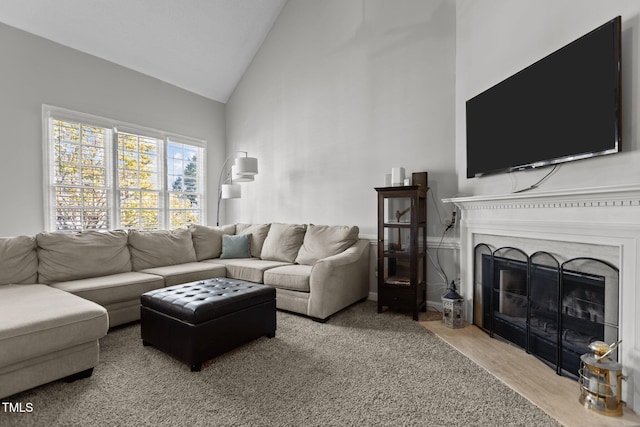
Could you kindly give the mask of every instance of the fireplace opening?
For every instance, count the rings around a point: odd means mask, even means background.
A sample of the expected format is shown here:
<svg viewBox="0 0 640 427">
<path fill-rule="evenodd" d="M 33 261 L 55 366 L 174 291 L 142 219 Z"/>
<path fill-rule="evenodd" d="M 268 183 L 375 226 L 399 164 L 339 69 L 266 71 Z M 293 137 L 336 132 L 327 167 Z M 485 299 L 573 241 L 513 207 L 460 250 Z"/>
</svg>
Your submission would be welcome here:
<svg viewBox="0 0 640 427">
<path fill-rule="evenodd" d="M 614 342 L 618 340 L 618 269 L 604 261 L 592 258 L 574 258 L 562 263 L 552 254 L 545 252 L 537 252 L 530 256 L 520 249 L 509 247 L 492 250 L 488 245 L 480 244 L 475 249 L 474 323 L 493 336 L 498 336 L 515 344 L 542 360 L 561 374 L 577 379 L 581 355 L 589 352 L 588 345 L 594 341 Z M 617 353 L 612 358 L 617 359 Z"/>
</svg>

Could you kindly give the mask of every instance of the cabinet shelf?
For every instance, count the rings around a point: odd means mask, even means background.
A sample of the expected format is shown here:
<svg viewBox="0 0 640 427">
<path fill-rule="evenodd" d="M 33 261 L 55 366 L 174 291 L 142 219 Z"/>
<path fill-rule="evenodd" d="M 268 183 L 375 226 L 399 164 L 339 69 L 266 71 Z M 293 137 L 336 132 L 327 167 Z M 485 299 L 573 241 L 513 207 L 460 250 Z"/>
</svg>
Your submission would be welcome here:
<svg viewBox="0 0 640 427">
<path fill-rule="evenodd" d="M 392 276 L 384 280 L 384 284 L 387 285 L 400 286 L 404 286 L 408 287 L 411 286 L 411 281 L 409 277 L 403 276 Z"/>
<path fill-rule="evenodd" d="M 413 225 L 411 223 L 397 222 L 385 222 L 383 226 L 387 228 L 409 228 Z"/>
</svg>

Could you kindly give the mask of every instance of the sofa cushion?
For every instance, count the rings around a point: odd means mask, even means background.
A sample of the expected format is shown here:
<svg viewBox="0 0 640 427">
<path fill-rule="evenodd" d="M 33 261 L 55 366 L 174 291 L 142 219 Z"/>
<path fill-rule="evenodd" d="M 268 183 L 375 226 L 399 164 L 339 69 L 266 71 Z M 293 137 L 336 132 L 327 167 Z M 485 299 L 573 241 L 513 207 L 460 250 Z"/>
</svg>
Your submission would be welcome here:
<svg viewBox="0 0 640 427">
<path fill-rule="evenodd" d="M 260 258 L 266 260 L 279 261 L 293 263 L 295 260 L 303 241 L 306 229 L 306 225 L 272 223 L 266 238 L 264 242 Z"/>
<path fill-rule="evenodd" d="M 191 233 L 197 261 L 208 259 L 217 258 L 220 256 L 222 249 L 222 235 L 234 235 L 236 228 L 235 224 L 216 227 L 204 226 L 202 225 L 192 224 L 188 227 Z"/>
<path fill-rule="evenodd" d="M 251 234 L 251 249 L 250 247 L 252 257 L 260 258 L 264 242 L 267 236 L 271 224 L 243 224 L 241 223 L 236 225 L 236 235 L 247 234 Z"/>
<path fill-rule="evenodd" d="M 203 263 L 219 263 L 226 266 L 226 277 L 236 279 L 244 280 L 256 283 L 263 283 L 263 278 L 264 272 L 272 268 L 288 265 L 287 263 L 276 261 L 268 261 L 255 258 L 245 258 L 243 259 L 216 259 L 203 261 Z"/>
<path fill-rule="evenodd" d="M 296 258 L 295 262 L 299 264 L 309 265 L 313 265 L 320 259 L 338 254 L 350 247 L 358 240 L 359 230 L 358 226 L 338 226 L 316 225 L 310 224 L 307 228 L 302 246 Z"/>
<path fill-rule="evenodd" d="M 127 244 L 127 232 L 122 230 L 101 232 L 97 231 L 87 231 L 79 233 L 43 232 L 36 236 L 39 264 L 38 270 L 40 283 L 49 283 L 109 275 L 131 271 L 130 253 Z"/>
<path fill-rule="evenodd" d="M 196 261 L 196 255 L 190 231 L 186 229 L 167 230 L 143 231 L 131 230 L 129 233 L 129 242 L 133 267 L 133 271 L 139 271 L 143 269 L 179 264 Z"/>
<path fill-rule="evenodd" d="M 234 236 L 226 235 L 222 236 L 222 250 L 220 256 L 221 259 L 243 258 L 247 258 L 251 257 L 250 248 L 251 234 L 244 234 L 242 235 L 232 235 Z"/>
<path fill-rule="evenodd" d="M 309 283 L 312 267 L 307 265 L 288 265 L 286 266 L 278 267 L 267 270 L 264 274 L 264 284 L 280 289 L 286 289 L 304 292 L 310 292 L 310 287 Z"/>
<path fill-rule="evenodd" d="M 55 283 L 50 286 L 70 293 L 104 306 L 120 302 L 139 299 L 141 294 L 150 290 L 164 287 L 164 279 L 160 276 L 137 272 L 127 272 L 113 275 Z"/>
<path fill-rule="evenodd" d="M 197 262 L 180 264 L 168 266 L 151 268 L 142 270 L 139 272 L 162 276 L 164 279 L 164 286 L 166 287 L 184 283 L 220 277 L 225 277 L 226 271 L 225 265 Z"/>
<path fill-rule="evenodd" d="M 38 260 L 36 250 L 36 241 L 35 237 L 27 236 L 20 236 L 16 237 L 0 238 L 0 285 L 11 284 L 32 283 L 37 283 L 37 278 Z"/>
<path fill-rule="evenodd" d="M 5 285 L 0 287 L 0 311 L 3 315 L 2 327 L 0 329 L 0 367 L 5 366 L 99 339 L 106 335 L 108 327 L 108 315 L 105 309 L 94 303 L 46 285 L 31 284 L 33 285 Z"/>
</svg>

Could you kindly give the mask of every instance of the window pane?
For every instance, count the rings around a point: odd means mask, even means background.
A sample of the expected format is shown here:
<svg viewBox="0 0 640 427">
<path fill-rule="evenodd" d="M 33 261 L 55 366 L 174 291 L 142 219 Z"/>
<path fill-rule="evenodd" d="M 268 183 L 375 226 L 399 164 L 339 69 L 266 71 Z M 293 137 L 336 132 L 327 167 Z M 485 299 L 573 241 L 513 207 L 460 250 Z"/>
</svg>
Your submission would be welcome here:
<svg viewBox="0 0 640 427">
<path fill-rule="evenodd" d="M 126 229 L 129 228 L 138 228 L 139 220 L 139 210 L 133 209 L 121 209 L 120 214 L 120 219 L 121 227 Z"/>
<path fill-rule="evenodd" d="M 82 146 L 82 158 L 81 163 L 86 166 L 100 165 L 104 165 L 104 149 L 99 147 L 91 146 Z"/>
<path fill-rule="evenodd" d="M 159 210 L 145 210 L 147 209 L 141 211 L 141 215 L 140 228 L 148 230 L 153 229 L 159 229 Z"/>
<path fill-rule="evenodd" d="M 119 186 L 122 188 L 139 188 L 138 181 L 138 173 L 134 171 L 122 171 L 122 169 L 119 173 Z"/>
<path fill-rule="evenodd" d="M 200 173 L 199 160 L 203 155 L 204 150 L 199 147 L 187 144 L 177 143 L 172 141 L 168 143 L 167 178 L 169 192 L 170 224 L 172 228 L 188 225 L 190 223 L 201 223 L 202 219 L 201 201 L 202 195 L 201 183 L 203 179 Z"/>
<path fill-rule="evenodd" d="M 159 189 L 160 185 L 158 179 L 159 178 L 157 173 L 141 172 L 139 173 L 140 183 L 140 188 L 145 189 Z"/>
<path fill-rule="evenodd" d="M 61 231 L 70 230 L 82 230 L 82 215 L 80 209 L 67 209 L 58 208 L 56 211 L 56 229 Z"/>
<path fill-rule="evenodd" d="M 104 189 L 95 189 L 91 188 L 89 189 L 83 189 L 82 193 L 83 195 L 83 204 L 86 206 L 100 207 L 106 209 L 109 205 L 109 199 L 108 190 Z"/>
<path fill-rule="evenodd" d="M 159 164 L 157 155 L 145 154 L 140 154 L 139 165 L 140 170 L 143 171 L 154 172 L 158 173 L 158 166 Z"/>
<path fill-rule="evenodd" d="M 71 141 L 80 142 L 80 124 L 59 120 L 53 120 L 53 139 L 60 141 Z"/>
<path fill-rule="evenodd" d="M 81 190 L 77 188 L 70 188 L 60 187 L 56 188 L 55 197 L 55 206 L 60 209 L 64 208 L 75 207 L 80 207 L 83 203 Z"/>
<path fill-rule="evenodd" d="M 150 192 L 143 191 L 141 194 L 141 207 L 144 208 L 159 208 L 159 200 L 158 193 Z"/>
<path fill-rule="evenodd" d="M 140 193 L 137 191 L 121 191 L 120 204 L 122 208 L 140 208 Z"/>
<path fill-rule="evenodd" d="M 57 162 L 55 165 L 54 175 L 55 173 L 55 182 L 59 184 L 76 185 L 80 185 L 80 168 L 78 164 L 73 163 L 61 162 Z"/>
<path fill-rule="evenodd" d="M 187 210 L 186 213 L 186 222 L 189 223 L 199 224 L 201 220 L 200 215 L 200 210 Z"/>
<path fill-rule="evenodd" d="M 171 211 L 170 214 L 170 226 L 172 229 L 182 227 L 186 224 L 186 216 L 184 211 Z"/>
<path fill-rule="evenodd" d="M 186 207 L 185 200 L 181 193 L 171 193 L 169 197 L 170 197 L 170 209 L 182 209 Z"/>
<path fill-rule="evenodd" d="M 49 146 L 51 150 L 50 164 L 52 175 L 52 195 L 51 206 L 54 217 L 53 224 L 56 230 L 65 231 L 78 231 L 88 229 L 109 229 L 109 219 L 110 203 L 108 189 L 108 159 L 105 153 L 108 148 L 110 129 L 76 122 L 51 119 Z"/>
<path fill-rule="evenodd" d="M 83 167 L 82 170 L 82 183 L 84 186 L 95 187 L 104 187 L 106 179 L 105 169 L 98 167 Z"/>
<path fill-rule="evenodd" d="M 100 147 L 104 147 L 105 141 L 105 136 L 104 129 L 99 127 L 83 126 L 82 129 L 82 138 L 83 144 L 96 146 Z"/>
<path fill-rule="evenodd" d="M 102 209 L 95 208 L 93 209 L 85 209 L 82 214 L 83 225 L 83 229 L 108 229 L 108 214 L 106 210 Z"/>
<path fill-rule="evenodd" d="M 141 137 L 139 141 L 139 150 L 141 153 L 153 155 L 158 155 L 159 141 L 155 139 L 151 138 Z"/>
<path fill-rule="evenodd" d="M 163 185 L 159 178 L 160 162 L 160 149 L 162 141 L 145 136 L 122 133 L 118 133 L 118 172 L 120 188 L 130 190 L 121 192 L 120 204 L 121 212 L 121 227 L 125 228 L 148 229 L 158 229 L 161 225 L 161 207 L 159 201 L 159 191 Z"/>
</svg>

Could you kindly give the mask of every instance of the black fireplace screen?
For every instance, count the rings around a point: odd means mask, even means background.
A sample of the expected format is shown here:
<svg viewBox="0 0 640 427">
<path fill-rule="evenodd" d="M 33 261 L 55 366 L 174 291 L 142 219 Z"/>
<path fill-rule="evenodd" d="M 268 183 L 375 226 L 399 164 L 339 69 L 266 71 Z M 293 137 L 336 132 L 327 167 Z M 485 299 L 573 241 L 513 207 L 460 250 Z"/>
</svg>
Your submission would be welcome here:
<svg viewBox="0 0 640 427">
<path fill-rule="evenodd" d="M 575 258 L 561 264 L 553 255 L 546 252 L 537 252 L 529 256 L 517 248 L 505 247 L 492 251 L 487 244 L 479 244 L 475 249 L 474 308 L 474 324 L 482 328 L 492 336 L 497 335 L 521 347 L 553 367 L 557 373 L 576 378 L 581 355 L 588 352 L 588 344 L 597 340 L 611 342 L 618 341 L 618 292 L 619 270 L 605 261 L 592 258 Z"/>
</svg>

